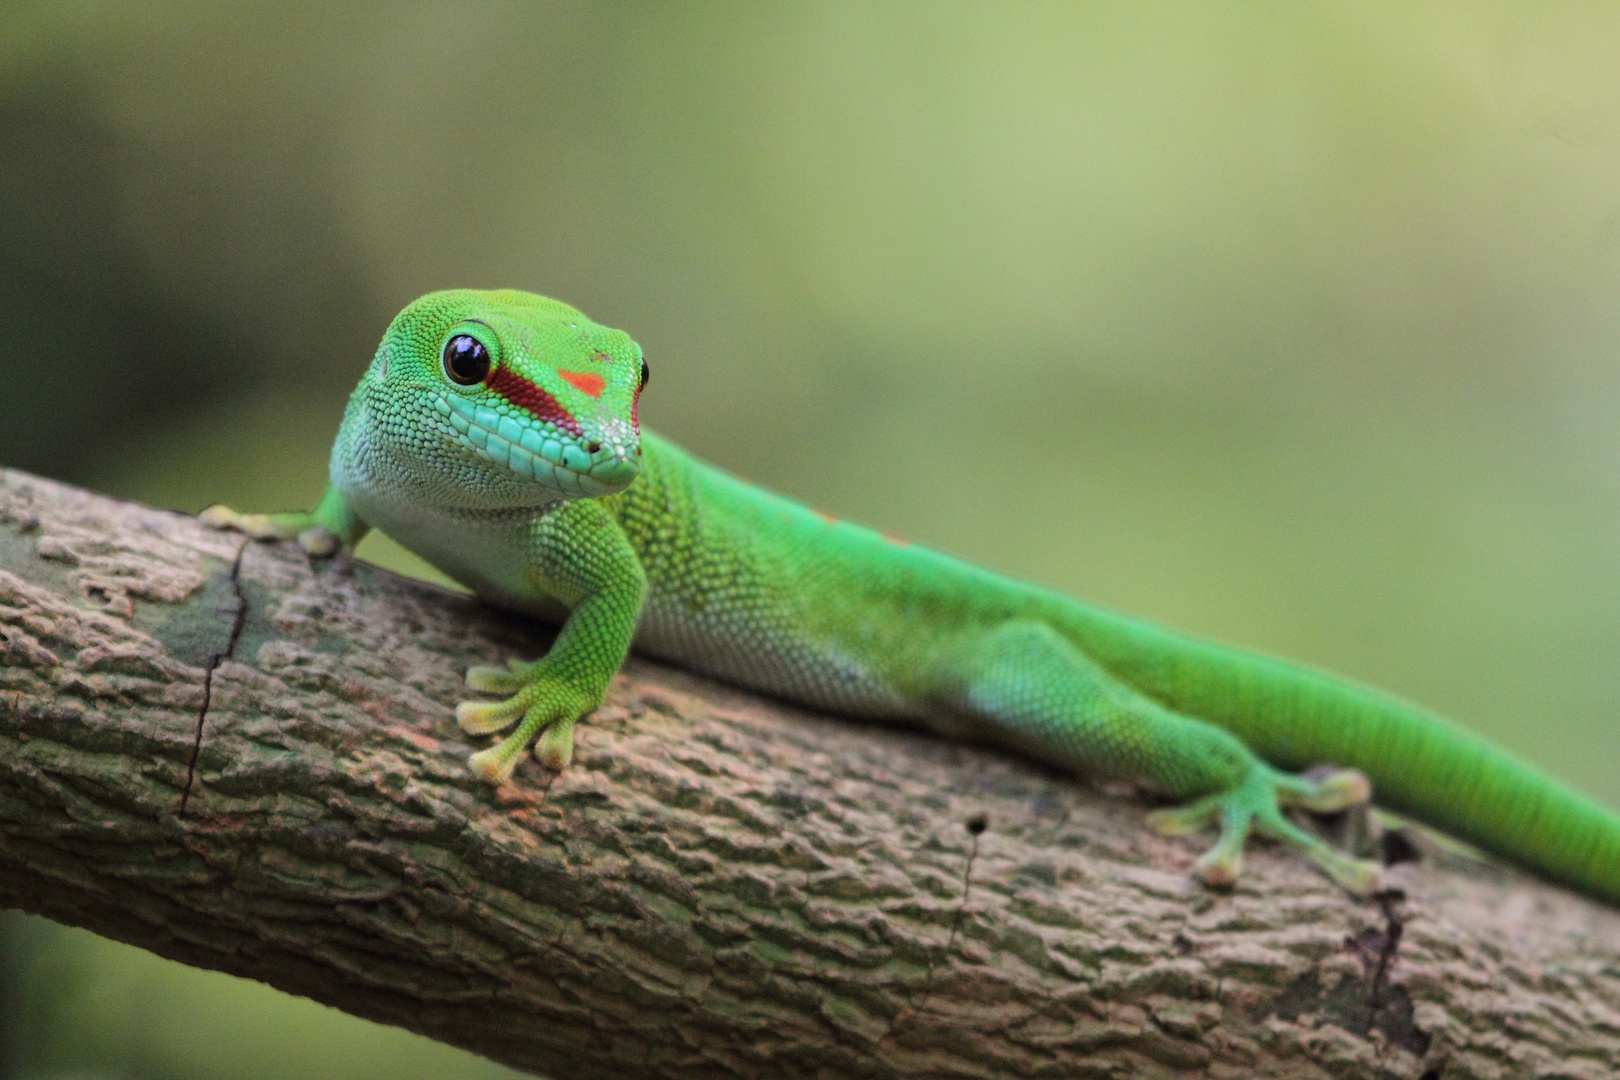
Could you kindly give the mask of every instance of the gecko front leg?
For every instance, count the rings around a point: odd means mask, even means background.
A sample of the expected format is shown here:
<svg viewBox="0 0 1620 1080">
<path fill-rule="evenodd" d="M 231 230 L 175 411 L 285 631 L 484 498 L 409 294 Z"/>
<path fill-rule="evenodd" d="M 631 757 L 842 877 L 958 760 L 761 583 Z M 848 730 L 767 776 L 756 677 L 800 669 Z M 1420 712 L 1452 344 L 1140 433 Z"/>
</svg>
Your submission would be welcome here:
<svg viewBox="0 0 1620 1080">
<path fill-rule="evenodd" d="M 597 501 L 580 499 L 537 518 L 530 527 L 530 561 L 524 572 L 527 584 L 539 596 L 554 597 L 572 609 L 550 650 L 536 662 L 512 662 L 505 668 L 476 666 L 467 672 L 467 682 L 474 690 L 511 695 L 499 702 L 461 702 L 456 711 L 459 724 L 468 734 L 488 734 L 517 723 L 517 728 L 501 742 L 469 757 L 469 766 L 481 777 L 494 785 L 506 782 L 530 741 L 535 742 L 535 757 L 548 768 L 561 769 L 571 760 L 575 722 L 600 706 L 610 681 L 626 658 L 646 593 L 646 575 L 622 528 Z"/>
</svg>

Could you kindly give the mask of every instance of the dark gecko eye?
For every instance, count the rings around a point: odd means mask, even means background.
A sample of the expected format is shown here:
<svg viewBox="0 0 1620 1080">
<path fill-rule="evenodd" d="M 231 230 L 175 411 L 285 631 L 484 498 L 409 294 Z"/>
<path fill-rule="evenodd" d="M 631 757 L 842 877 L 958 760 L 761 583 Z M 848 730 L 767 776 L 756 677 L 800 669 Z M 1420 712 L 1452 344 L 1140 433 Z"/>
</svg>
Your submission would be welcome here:
<svg viewBox="0 0 1620 1080">
<path fill-rule="evenodd" d="M 484 345 L 471 335 L 462 334 L 451 337 L 444 347 L 442 360 L 445 373 L 450 380 L 460 385 L 474 385 L 482 382 L 490 372 L 491 362 L 488 352 Z"/>
<path fill-rule="evenodd" d="M 650 371 L 647 363 L 644 358 L 641 364 L 640 381 L 640 388 L 644 388 L 648 383 L 650 376 Z"/>
</svg>

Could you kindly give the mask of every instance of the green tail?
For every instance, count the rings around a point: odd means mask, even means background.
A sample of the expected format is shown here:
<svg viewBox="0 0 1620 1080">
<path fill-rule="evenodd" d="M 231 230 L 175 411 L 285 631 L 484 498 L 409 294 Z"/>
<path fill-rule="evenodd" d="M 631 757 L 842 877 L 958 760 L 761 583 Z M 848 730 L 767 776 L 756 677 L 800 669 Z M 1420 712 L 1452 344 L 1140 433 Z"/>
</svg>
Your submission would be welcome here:
<svg viewBox="0 0 1620 1080">
<path fill-rule="evenodd" d="M 1225 727 L 1268 761 L 1281 768 L 1300 769 L 1326 762 L 1359 768 L 1372 778 L 1375 802 L 1411 816 L 1557 882 L 1620 905 L 1620 814 L 1570 789 L 1498 747 L 1439 716 L 1357 683 L 1287 662 L 1174 634 L 1153 625 L 1067 604 L 1060 621 L 1080 646 L 1118 677 L 1167 706 Z"/>
</svg>

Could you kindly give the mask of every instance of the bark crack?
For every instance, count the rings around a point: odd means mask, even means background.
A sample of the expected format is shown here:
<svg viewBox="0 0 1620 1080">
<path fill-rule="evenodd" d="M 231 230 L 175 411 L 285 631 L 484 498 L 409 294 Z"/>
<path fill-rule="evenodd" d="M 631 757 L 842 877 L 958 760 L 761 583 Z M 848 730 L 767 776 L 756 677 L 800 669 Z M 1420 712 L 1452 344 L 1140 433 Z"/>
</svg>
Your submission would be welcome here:
<svg viewBox="0 0 1620 1080">
<path fill-rule="evenodd" d="M 1377 1029 L 1390 1045 L 1401 1047 L 1421 1058 L 1425 1056 L 1433 1038 L 1418 1026 L 1411 997 L 1404 987 L 1391 983 L 1390 975 L 1404 935 L 1405 921 L 1399 909 L 1405 897 L 1398 889 L 1379 894 L 1375 899 L 1385 920 L 1382 932 L 1368 930 L 1355 943 L 1363 953 L 1368 972 L 1366 998 L 1361 1033 L 1366 1036 Z"/>
<path fill-rule="evenodd" d="M 1402 897 L 1398 892 L 1383 892 L 1376 898 L 1385 919 L 1385 929 L 1376 962 L 1371 983 L 1369 1019 L 1367 1029 L 1371 1029 L 1375 1016 L 1387 1001 L 1389 987 L 1388 979 L 1389 971 L 1399 947 L 1404 930 L 1404 922 L 1396 908 Z"/>
<path fill-rule="evenodd" d="M 987 820 L 984 814 L 976 814 L 967 821 L 965 827 L 972 837 L 970 849 L 964 870 L 962 897 L 955 912 L 950 933 L 945 947 L 942 953 L 941 959 L 948 959 L 959 935 L 962 919 L 967 905 L 971 897 L 973 868 L 978 855 L 980 837 L 987 828 Z M 933 971 L 932 966 L 929 975 L 931 982 Z"/>
<path fill-rule="evenodd" d="M 241 585 L 241 568 L 250 539 L 244 538 L 237 548 L 231 566 L 229 581 L 235 600 L 235 608 L 230 632 L 225 647 L 211 655 L 204 673 L 202 700 L 197 715 L 193 746 L 189 758 L 186 777 L 176 811 L 176 817 L 184 818 L 193 788 L 206 720 L 211 706 L 214 674 L 226 659 L 232 659 L 246 622 L 247 601 Z"/>
</svg>

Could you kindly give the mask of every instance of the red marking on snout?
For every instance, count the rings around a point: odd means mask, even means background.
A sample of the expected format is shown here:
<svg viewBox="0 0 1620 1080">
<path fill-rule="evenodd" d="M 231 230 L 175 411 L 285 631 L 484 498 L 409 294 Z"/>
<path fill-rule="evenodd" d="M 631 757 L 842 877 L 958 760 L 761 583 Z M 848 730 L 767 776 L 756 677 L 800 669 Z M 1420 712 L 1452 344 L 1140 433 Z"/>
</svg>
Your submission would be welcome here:
<svg viewBox="0 0 1620 1080">
<path fill-rule="evenodd" d="M 570 413 L 558 403 L 552 395 L 532 382 L 505 367 L 499 367 L 486 385 L 509 403 L 530 413 L 538 419 L 552 424 L 575 435 L 583 434 L 580 426 Z"/>
<path fill-rule="evenodd" d="M 565 371 L 558 371 L 559 376 L 584 393 L 593 398 L 599 397 L 605 387 L 605 380 L 603 376 L 592 373 L 580 373 Z"/>
</svg>

